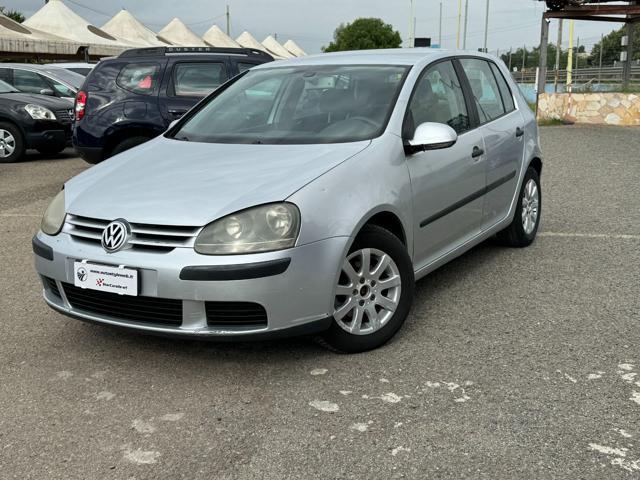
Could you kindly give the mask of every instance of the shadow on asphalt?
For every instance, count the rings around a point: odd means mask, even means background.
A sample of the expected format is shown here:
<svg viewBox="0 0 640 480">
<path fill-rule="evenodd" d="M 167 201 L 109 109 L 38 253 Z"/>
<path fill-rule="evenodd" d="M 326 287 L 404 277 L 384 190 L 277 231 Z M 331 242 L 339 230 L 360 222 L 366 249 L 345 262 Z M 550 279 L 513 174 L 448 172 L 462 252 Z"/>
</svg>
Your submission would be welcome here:
<svg viewBox="0 0 640 480">
<path fill-rule="evenodd" d="M 186 362 L 213 359 L 255 363 L 279 361 L 286 362 L 297 358 L 312 357 L 316 358 L 323 352 L 330 357 L 335 355 L 316 344 L 311 337 L 303 337 L 265 341 L 243 342 L 227 342 L 174 338 L 152 335 L 115 327 L 85 323 L 76 320 L 65 323 L 62 328 L 72 330 L 66 337 L 74 341 L 66 347 L 90 352 L 99 349 L 102 355 L 120 355 L 122 351 L 129 351 L 132 355 L 143 354 L 149 362 L 153 362 L 153 355 L 163 356 L 170 354 L 178 360 Z M 421 316 L 429 316 L 431 308 L 431 299 L 444 295 L 455 283 L 468 276 L 474 276 L 484 264 L 493 262 L 505 249 L 493 239 L 489 239 L 458 258 L 443 266 L 417 282 L 412 312 L 420 311 Z M 405 326 L 387 346 L 401 345 L 408 330 L 431 328 L 429 323 L 425 322 L 419 325 Z M 407 325 L 412 321 L 413 314 L 409 315 Z M 126 343 L 126 349 L 119 348 Z"/>
</svg>

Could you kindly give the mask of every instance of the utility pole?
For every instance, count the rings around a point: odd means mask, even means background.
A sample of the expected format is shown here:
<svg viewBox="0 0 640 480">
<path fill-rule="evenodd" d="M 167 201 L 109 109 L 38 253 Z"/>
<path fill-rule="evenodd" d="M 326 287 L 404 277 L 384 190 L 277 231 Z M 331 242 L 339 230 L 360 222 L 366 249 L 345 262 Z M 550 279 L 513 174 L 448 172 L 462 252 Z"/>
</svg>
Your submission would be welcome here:
<svg viewBox="0 0 640 480">
<path fill-rule="evenodd" d="M 439 29 L 438 44 L 441 49 L 442 47 L 442 21 L 443 11 L 442 6 L 443 8 L 442 2 L 440 2 L 439 9 Z"/>
<path fill-rule="evenodd" d="M 229 37 L 230 35 L 230 11 L 228 3 L 226 6 L 226 32 Z"/>
<path fill-rule="evenodd" d="M 467 36 L 468 16 L 468 12 L 469 0 L 465 0 L 465 7 L 464 28 L 464 32 L 463 49 L 466 49 L 467 40 Z"/>
<path fill-rule="evenodd" d="M 510 47 L 509 54 L 509 70 L 511 73 L 512 69 L 512 47 Z"/>
<path fill-rule="evenodd" d="M 602 69 L 603 51 L 603 39 L 604 35 L 602 33 L 601 35 L 600 47 L 599 56 L 599 68 L 598 79 L 598 83 L 601 84 Z"/>
<path fill-rule="evenodd" d="M 541 28 L 541 33 L 539 57 L 539 61 L 538 76 L 536 80 L 537 85 L 536 100 L 536 116 L 538 112 L 538 104 L 540 95 L 546 92 L 546 73 L 548 61 L 547 58 L 550 20 L 543 18 Z"/>
<path fill-rule="evenodd" d="M 415 46 L 414 35 L 415 37 L 415 31 L 414 10 L 414 0 L 410 0 L 410 14 L 409 35 L 409 48 L 411 48 Z"/>
<path fill-rule="evenodd" d="M 523 48 L 522 66 L 522 70 L 524 73 L 526 62 L 526 45 L 524 45 Z"/>
<path fill-rule="evenodd" d="M 559 19 L 557 40 L 556 47 L 555 75 L 554 78 L 554 91 L 556 94 L 558 90 L 559 74 L 560 65 L 561 57 L 562 39 L 563 33 L 563 19 Z"/>
<path fill-rule="evenodd" d="M 456 37 L 456 49 L 460 49 L 460 40 L 462 12 L 462 0 L 458 0 L 458 21 Z"/>
<path fill-rule="evenodd" d="M 574 70 L 575 70 L 576 79 L 577 79 L 579 64 L 579 53 L 580 39 L 578 36 L 577 40 L 575 56 L 575 66 Z"/>
<path fill-rule="evenodd" d="M 490 4 L 490 0 L 486 0 L 486 10 L 485 23 L 484 44 L 484 52 L 487 53 L 488 51 L 488 32 L 489 18 Z"/>
</svg>

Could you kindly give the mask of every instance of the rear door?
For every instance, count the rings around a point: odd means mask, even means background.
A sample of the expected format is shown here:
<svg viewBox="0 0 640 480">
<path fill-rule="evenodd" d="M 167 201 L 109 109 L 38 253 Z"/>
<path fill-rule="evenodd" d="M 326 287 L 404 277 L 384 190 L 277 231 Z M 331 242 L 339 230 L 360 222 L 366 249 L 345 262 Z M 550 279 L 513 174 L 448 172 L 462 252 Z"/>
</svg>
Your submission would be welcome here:
<svg viewBox="0 0 640 480">
<path fill-rule="evenodd" d="M 479 115 L 480 127 L 485 142 L 487 192 L 485 196 L 482 221 L 483 229 L 487 229 L 503 219 L 507 214 L 516 189 L 524 151 L 524 133 L 522 116 L 515 108 L 513 96 L 505 79 L 496 64 L 488 60 L 479 58 L 461 58 L 460 63 L 469 81 L 473 98 Z"/>
<path fill-rule="evenodd" d="M 165 74 L 166 80 L 166 87 L 160 97 L 160 108 L 163 116 L 168 123 L 179 118 L 203 98 L 224 83 L 229 77 L 229 66 L 227 60 L 223 57 L 215 60 L 181 59 L 169 64 Z"/>
<path fill-rule="evenodd" d="M 413 195 L 414 237 L 414 255 L 416 267 L 420 268 L 430 263 L 479 234 L 484 201 L 482 195 L 485 185 L 485 162 L 482 133 L 474 126 L 473 106 L 464 95 L 459 75 L 450 59 L 427 67 L 416 84 L 408 108 L 403 135 L 405 139 L 411 138 L 416 127 L 425 122 L 445 123 L 458 132 L 458 141 L 449 148 L 419 152 L 407 157 Z"/>
</svg>

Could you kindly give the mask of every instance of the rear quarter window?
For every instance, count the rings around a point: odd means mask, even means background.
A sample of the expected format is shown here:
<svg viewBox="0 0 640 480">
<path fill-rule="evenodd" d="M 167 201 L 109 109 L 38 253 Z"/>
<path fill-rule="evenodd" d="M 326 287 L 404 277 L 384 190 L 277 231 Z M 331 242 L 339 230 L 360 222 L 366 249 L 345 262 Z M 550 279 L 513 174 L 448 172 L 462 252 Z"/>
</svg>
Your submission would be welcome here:
<svg viewBox="0 0 640 480">
<path fill-rule="evenodd" d="M 120 87 L 137 94 L 148 95 L 152 94 L 159 80 L 160 65 L 152 63 L 137 63 L 127 65 L 122 68 L 117 78 L 116 82 Z"/>
</svg>

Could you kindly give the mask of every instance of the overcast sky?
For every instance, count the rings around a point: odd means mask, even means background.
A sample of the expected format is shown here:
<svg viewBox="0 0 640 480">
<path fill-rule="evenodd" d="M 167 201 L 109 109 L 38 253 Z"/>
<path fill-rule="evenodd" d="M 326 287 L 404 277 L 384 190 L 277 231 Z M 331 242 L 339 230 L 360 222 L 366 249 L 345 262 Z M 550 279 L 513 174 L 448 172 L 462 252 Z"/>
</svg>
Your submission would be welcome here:
<svg viewBox="0 0 640 480">
<path fill-rule="evenodd" d="M 290 37 L 309 53 L 316 53 L 330 41 L 338 23 L 351 21 L 359 17 L 378 17 L 391 24 L 407 39 L 410 25 L 409 0 L 151 0 L 65 0 L 67 6 L 96 26 L 101 26 L 121 8 L 125 8 L 153 30 L 158 31 L 174 17 L 178 17 L 197 33 L 202 34 L 214 23 L 225 29 L 225 5 L 229 3 L 231 11 L 231 34 L 235 38 L 246 29 L 261 41 L 269 34 L 277 33 L 282 44 Z M 539 42 L 541 16 L 545 3 L 535 0 L 490 0 L 489 50 L 495 53 L 497 49 L 503 51 L 523 45 L 532 46 Z M 435 44 L 438 38 L 439 4 L 443 3 L 442 45 L 446 48 L 455 48 L 456 42 L 458 1 L 454 0 L 415 0 L 416 36 L 432 37 Z M 476 49 L 483 46 L 486 0 L 469 0 L 467 49 Z M 600 35 L 620 26 L 615 24 L 588 22 L 576 22 L 575 35 L 588 50 L 600 39 Z M 44 5 L 44 0 L 0 0 L 0 5 L 22 11 L 27 18 Z M 555 20 L 551 26 L 551 40 L 555 41 L 557 26 Z M 568 28 L 565 24 L 564 45 L 568 45 Z"/>
</svg>

